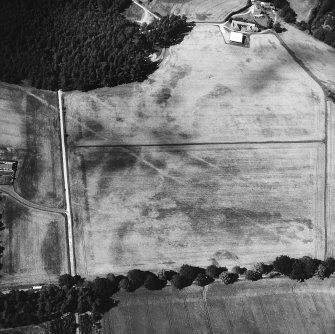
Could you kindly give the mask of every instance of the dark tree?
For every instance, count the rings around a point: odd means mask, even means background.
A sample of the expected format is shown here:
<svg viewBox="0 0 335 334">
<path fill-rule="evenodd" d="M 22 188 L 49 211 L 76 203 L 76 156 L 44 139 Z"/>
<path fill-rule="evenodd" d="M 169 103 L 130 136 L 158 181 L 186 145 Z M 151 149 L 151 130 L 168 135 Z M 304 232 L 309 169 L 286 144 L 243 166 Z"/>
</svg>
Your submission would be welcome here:
<svg viewBox="0 0 335 334">
<path fill-rule="evenodd" d="M 79 275 L 75 275 L 74 277 L 73 275 L 74 285 L 76 285 L 78 287 L 82 286 L 85 280 L 84 278 L 83 278 Z"/>
<path fill-rule="evenodd" d="M 214 265 L 211 265 L 206 268 L 206 275 L 214 279 L 219 277 L 219 276 L 222 272 L 227 271 L 227 268 L 225 267 L 218 267 Z"/>
<path fill-rule="evenodd" d="M 241 275 L 245 274 L 245 273 L 247 270 L 247 268 L 238 266 L 234 266 L 231 270 L 232 273 L 237 273 L 235 274 Z"/>
<path fill-rule="evenodd" d="M 319 265 L 316 272 L 316 276 L 322 280 L 325 278 L 326 278 L 330 277 L 331 274 L 329 268 L 327 266 L 323 264 L 319 264 Z"/>
<path fill-rule="evenodd" d="M 323 261 L 316 259 L 314 259 L 308 256 L 305 256 L 301 258 L 302 263 L 303 261 L 304 266 L 304 270 L 307 277 L 308 278 L 309 278 L 313 277 L 318 267 L 321 263 Z"/>
<path fill-rule="evenodd" d="M 246 281 L 247 280 L 256 281 L 262 279 L 262 274 L 253 270 L 247 270 L 245 274 Z"/>
<path fill-rule="evenodd" d="M 74 285 L 75 281 L 73 277 L 69 274 L 64 274 L 59 277 L 59 285 L 65 287 L 70 288 Z"/>
<path fill-rule="evenodd" d="M 157 277 L 156 275 L 152 274 L 149 275 L 148 274 L 144 282 L 144 287 L 149 290 L 159 290 L 163 288 L 166 284 L 166 280 L 162 280 Z"/>
<path fill-rule="evenodd" d="M 299 259 L 295 259 L 292 266 L 292 270 L 289 276 L 292 279 L 299 281 L 303 281 L 308 278 L 308 277 L 305 271 L 305 265 L 303 261 Z"/>
<path fill-rule="evenodd" d="M 177 274 L 173 276 L 170 282 L 171 282 L 172 285 L 178 289 L 182 289 L 187 286 L 190 285 L 190 281 L 185 278 L 185 277 L 178 274 Z"/>
<path fill-rule="evenodd" d="M 219 277 L 221 279 L 224 284 L 232 284 L 238 280 L 239 275 L 237 273 L 227 272 L 222 272 Z"/>
<path fill-rule="evenodd" d="M 264 274 L 265 266 L 266 265 L 262 262 L 258 262 L 254 267 L 254 269 L 253 270 L 261 274 Z"/>
<path fill-rule="evenodd" d="M 159 279 L 170 281 L 174 275 L 179 274 L 175 271 L 171 270 L 163 270 L 165 269 L 161 270 L 158 274 Z"/>
<path fill-rule="evenodd" d="M 208 276 L 207 275 L 203 273 L 199 273 L 195 279 L 194 283 L 195 282 L 198 285 L 202 287 L 207 285 L 213 282 L 215 280 L 212 277 Z"/>
<path fill-rule="evenodd" d="M 274 270 L 279 272 L 287 276 L 291 273 L 292 269 L 293 262 L 294 260 L 289 257 L 285 255 L 280 255 L 282 256 L 277 257 L 275 261 L 273 262 Z"/>
<path fill-rule="evenodd" d="M 119 288 L 124 291 L 128 291 L 129 292 L 134 291 L 134 287 L 131 282 L 130 282 L 128 278 L 126 278 L 122 279 L 119 283 Z"/>
<path fill-rule="evenodd" d="M 277 22 L 275 23 L 273 28 L 276 33 L 280 33 L 283 32 L 283 28 L 281 26 L 279 22 Z"/>
<path fill-rule="evenodd" d="M 183 264 L 180 269 L 179 274 L 180 275 L 182 276 L 191 283 L 193 282 L 199 273 L 205 273 L 205 270 L 202 268 L 189 265 L 185 264 Z"/>
<path fill-rule="evenodd" d="M 92 286 L 95 296 L 102 299 L 112 296 L 112 294 L 116 292 L 117 288 L 111 281 L 106 278 L 101 278 L 97 277 L 92 283 L 93 283 L 93 286 Z"/>
<path fill-rule="evenodd" d="M 136 289 L 143 285 L 147 275 L 145 271 L 134 269 L 135 270 L 131 270 L 127 273 L 127 277 L 134 288 Z"/>
<path fill-rule="evenodd" d="M 325 264 L 329 270 L 332 275 L 335 271 L 335 259 L 331 257 L 330 257 L 326 259 Z"/>
</svg>

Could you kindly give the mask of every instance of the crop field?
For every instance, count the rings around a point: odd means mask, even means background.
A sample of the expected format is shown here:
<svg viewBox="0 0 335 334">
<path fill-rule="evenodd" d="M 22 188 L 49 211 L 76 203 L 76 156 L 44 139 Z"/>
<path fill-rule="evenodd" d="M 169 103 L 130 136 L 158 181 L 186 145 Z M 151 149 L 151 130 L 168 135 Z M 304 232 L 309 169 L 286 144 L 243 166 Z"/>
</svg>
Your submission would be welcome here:
<svg viewBox="0 0 335 334">
<path fill-rule="evenodd" d="M 60 152 L 60 144 L 57 105 L 57 95 L 51 92 L 32 90 L 28 92 L 10 85 L 0 83 L 0 160 L 18 160 L 17 180 L 15 182 L 15 188 L 18 193 L 26 199 L 36 203 L 54 207 L 63 207 L 63 197 L 62 176 Z"/>
<path fill-rule="evenodd" d="M 114 297 L 120 301 L 119 305 L 111 310 L 102 318 L 102 334 L 140 333 L 196 333 L 200 334 L 209 333 L 237 333 L 278 334 L 283 333 L 306 334 L 333 333 L 335 329 L 334 315 L 335 309 L 335 297 L 332 291 L 334 284 L 333 279 L 324 281 L 310 282 L 298 284 L 287 279 L 262 280 L 255 282 L 239 282 L 233 285 L 227 286 L 220 283 L 209 285 L 207 291 L 195 286 L 179 291 L 171 287 L 167 287 L 161 291 L 151 292 L 141 289 L 133 293 L 119 293 Z"/>
<path fill-rule="evenodd" d="M 280 35 L 283 40 L 294 53 L 315 76 L 329 89 L 335 92 L 335 66 L 332 65 L 335 63 L 335 49 L 328 45 L 314 38 L 306 33 L 301 31 L 295 27 L 287 24 L 284 26 L 288 30 Z"/>
<path fill-rule="evenodd" d="M 126 271 L 134 267 L 150 269 L 167 266 L 177 267 L 184 262 L 206 265 L 212 262 L 221 264 L 238 263 L 248 264 L 260 259 L 269 260 L 283 252 L 297 257 L 303 254 L 322 257 L 325 249 L 324 206 L 325 148 L 321 141 L 325 136 L 324 123 L 325 103 L 322 90 L 290 56 L 273 35 L 252 36 L 250 49 L 226 45 L 217 27 L 198 27 L 179 45 L 172 47 L 158 70 L 146 82 L 98 90 L 86 93 L 73 92 L 65 94 L 70 164 L 71 199 L 74 215 L 77 265 L 79 274 L 92 275 Z M 276 141 L 288 141 L 284 143 L 270 144 Z"/>
<path fill-rule="evenodd" d="M 67 118 L 68 140 L 70 145 L 126 145 L 203 143 L 322 140 L 325 134 L 324 129 L 325 102 L 322 90 L 290 56 L 274 35 L 265 35 L 251 36 L 251 49 L 226 45 L 218 28 L 211 26 L 196 27 L 181 44 L 170 48 L 159 69 L 144 82 L 96 90 L 89 93 L 66 93 L 65 103 L 68 110 Z"/>
<path fill-rule="evenodd" d="M 214 261 L 223 265 L 235 263 L 250 264 L 256 259 L 267 261 L 282 253 L 298 256 L 307 255 L 322 257 L 324 250 L 323 199 L 324 151 L 323 144 L 303 145 L 274 144 L 260 147 L 256 145 L 211 145 L 130 147 L 92 147 L 72 149 L 70 166 L 71 174 L 72 202 L 75 220 L 76 246 L 76 256 L 79 274 L 87 275 L 104 274 L 110 272 L 124 272 L 134 267 L 149 269 L 167 266 L 177 267 L 185 262 L 200 265 L 207 265 Z"/>
<path fill-rule="evenodd" d="M 1 274 L 0 286 L 6 287 L 21 285 L 51 282 L 57 281 L 58 277 L 61 273 L 67 272 L 68 268 L 65 219 L 61 214 L 38 210 L 33 209 L 23 206 L 5 195 L 1 195 L 2 201 L 3 221 L 6 228 L 2 233 L 2 244 L 5 248 L 3 259 L 3 266 Z"/>
<path fill-rule="evenodd" d="M 167 15 L 171 14 L 180 15 L 186 15 L 190 21 L 223 21 L 226 16 L 231 12 L 235 11 L 247 5 L 247 0 L 179 0 L 154 0 L 146 5 L 147 7 L 154 12 L 156 12 L 162 15 Z"/>
</svg>

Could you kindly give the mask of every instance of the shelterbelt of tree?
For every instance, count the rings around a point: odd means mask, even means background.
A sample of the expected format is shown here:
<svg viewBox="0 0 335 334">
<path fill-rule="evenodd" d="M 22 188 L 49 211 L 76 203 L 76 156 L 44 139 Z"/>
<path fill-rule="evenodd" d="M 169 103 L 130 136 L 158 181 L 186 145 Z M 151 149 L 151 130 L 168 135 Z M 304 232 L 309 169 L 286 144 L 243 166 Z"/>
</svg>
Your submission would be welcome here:
<svg viewBox="0 0 335 334">
<path fill-rule="evenodd" d="M 150 62 L 149 55 L 163 47 L 178 43 L 182 40 L 185 33 L 191 30 L 193 25 L 186 22 L 186 16 L 167 16 L 150 24 L 141 26 L 126 19 L 122 13 L 131 4 L 131 0 L 0 0 L 0 80 L 5 82 L 18 84 L 27 79 L 32 86 L 42 89 L 54 90 L 58 89 L 69 90 L 87 90 L 105 86 L 112 86 L 135 81 L 142 81 L 157 68 L 157 64 Z"/>
</svg>

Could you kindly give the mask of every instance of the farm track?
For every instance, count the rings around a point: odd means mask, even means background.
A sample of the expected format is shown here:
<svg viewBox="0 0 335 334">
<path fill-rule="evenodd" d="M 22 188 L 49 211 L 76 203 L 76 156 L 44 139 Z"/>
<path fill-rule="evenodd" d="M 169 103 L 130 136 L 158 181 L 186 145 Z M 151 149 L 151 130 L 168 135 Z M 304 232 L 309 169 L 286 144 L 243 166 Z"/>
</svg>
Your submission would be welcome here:
<svg viewBox="0 0 335 334">
<path fill-rule="evenodd" d="M 4 193 L 9 196 L 11 197 L 21 204 L 29 208 L 37 209 L 38 210 L 56 213 L 65 214 L 65 210 L 63 209 L 51 207 L 46 206 L 37 204 L 27 200 L 22 197 L 16 192 L 12 186 L 0 185 L 0 193 Z"/>
</svg>

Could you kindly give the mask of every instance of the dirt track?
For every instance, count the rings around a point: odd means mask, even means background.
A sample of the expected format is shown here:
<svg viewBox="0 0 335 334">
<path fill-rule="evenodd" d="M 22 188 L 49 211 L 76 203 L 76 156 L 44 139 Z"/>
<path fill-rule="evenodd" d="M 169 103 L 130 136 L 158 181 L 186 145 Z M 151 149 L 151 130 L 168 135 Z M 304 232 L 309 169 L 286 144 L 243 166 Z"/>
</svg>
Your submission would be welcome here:
<svg viewBox="0 0 335 334">
<path fill-rule="evenodd" d="M 63 209 L 55 208 L 42 205 L 31 202 L 25 199 L 15 192 L 12 186 L 2 185 L 0 185 L 0 194 L 3 193 L 10 196 L 11 197 L 21 204 L 29 208 L 31 208 L 44 211 L 65 214 L 65 210 Z"/>
</svg>

